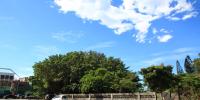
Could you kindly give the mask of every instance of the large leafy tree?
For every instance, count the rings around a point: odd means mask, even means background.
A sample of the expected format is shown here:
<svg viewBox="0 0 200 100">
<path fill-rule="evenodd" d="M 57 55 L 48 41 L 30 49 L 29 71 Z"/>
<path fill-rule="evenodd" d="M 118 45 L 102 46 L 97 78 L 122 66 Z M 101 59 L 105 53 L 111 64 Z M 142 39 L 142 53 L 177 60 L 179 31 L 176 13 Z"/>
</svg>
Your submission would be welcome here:
<svg viewBox="0 0 200 100">
<path fill-rule="evenodd" d="M 140 82 L 140 80 L 136 73 L 130 72 L 128 72 L 124 78 L 120 79 L 119 84 L 120 82 L 120 92 L 124 92 L 122 93 L 126 92 L 124 93 L 133 92 L 139 91 L 140 88 L 141 90 L 141 83 L 138 83 L 139 80 Z"/>
<path fill-rule="evenodd" d="M 183 75 L 179 75 L 179 88 L 180 86 L 179 91 L 182 98 L 183 96 L 186 100 L 187 97 L 187 100 L 199 100 L 200 96 L 200 77 L 195 75 L 196 74 L 181 74 Z"/>
<path fill-rule="evenodd" d="M 130 86 L 134 86 L 133 83 L 138 84 L 137 82 L 139 81 L 137 75 L 134 73 L 131 74 L 135 77 L 130 77 L 129 73 L 131 73 L 132 72 L 128 71 L 124 64 L 120 59 L 112 57 L 107 57 L 102 53 L 98 53 L 94 51 L 86 52 L 81 52 L 83 51 L 78 52 L 74 51 L 76 52 L 70 52 L 64 55 L 54 55 L 42 61 L 35 63 L 33 67 L 34 71 L 33 86 L 35 90 L 41 92 L 37 94 L 54 93 L 67 93 L 94 92 L 120 92 L 116 90 L 123 87 L 119 84 L 129 84 L 129 81 L 121 81 L 120 83 L 120 80 L 125 79 L 130 80 L 132 85 Z M 98 85 L 105 87 L 111 86 L 111 87 L 104 89 L 106 88 L 99 89 Z M 134 88 L 137 89 L 137 87 Z M 122 83 L 125 82 L 127 83 Z"/>
<path fill-rule="evenodd" d="M 91 71 L 87 74 L 82 77 L 81 82 L 81 92 L 86 93 L 96 93 L 103 92 L 101 93 L 110 92 L 112 91 L 111 85 L 112 87 L 112 83 L 115 79 L 115 76 L 113 75 L 114 74 L 108 71 L 104 68 L 98 68 L 97 70 L 93 70 Z"/>
<path fill-rule="evenodd" d="M 139 79 L 137 75 L 135 73 L 129 72 L 125 74 L 124 75 L 123 77 L 119 77 L 115 72 L 111 72 L 104 68 L 98 68 L 97 70 L 93 70 L 91 71 L 87 74 L 81 79 L 81 92 L 84 93 L 97 93 L 116 92 L 124 93 L 125 92 L 134 92 L 138 90 L 139 90 L 140 84 L 139 82 L 138 84 Z"/>
<path fill-rule="evenodd" d="M 157 93 L 161 93 L 165 90 L 170 88 L 172 85 L 174 78 L 174 77 L 172 73 L 172 67 L 170 66 L 165 66 L 161 64 L 162 65 L 154 66 L 149 66 L 151 67 L 141 69 L 141 74 L 143 75 L 144 79 L 144 81 L 150 89 L 151 90 L 156 92 Z"/>
<path fill-rule="evenodd" d="M 184 97 L 184 98 L 193 99 L 191 100 L 196 99 L 200 97 L 199 91 L 200 93 L 200 86 L 199 88 L 200 84 L 199 86 L 200 80 L 200 58 L 197 58 L 192 61 L 188 55 L 185 60 L 185 66 L 189 66 L 184 69 L 188 68 L 186 72 L 188 73 L 180 74 L 182 73 L 176 73 L 179 75 L 176 75 L 177 79 L 174 90 L 176 90 L 178 92 L 179 98 L 180 99 Z M 178 63 L 177 65 L 179 65 Z"/>
</svg>

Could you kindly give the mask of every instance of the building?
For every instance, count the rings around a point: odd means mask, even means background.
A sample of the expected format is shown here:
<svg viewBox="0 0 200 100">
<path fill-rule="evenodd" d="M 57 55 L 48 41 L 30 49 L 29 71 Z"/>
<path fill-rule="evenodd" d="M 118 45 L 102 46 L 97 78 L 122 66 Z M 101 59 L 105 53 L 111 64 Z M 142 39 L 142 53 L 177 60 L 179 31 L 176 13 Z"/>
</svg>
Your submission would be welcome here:
<svg viewBox="0 0 200 100">
<path fill-rule="evenodd" d="M 19 78 L 19 81 L 22 82 L 28 82 L 28 77 L 22 77 L 24 78 Z"/>
<path fill-rule="evenodd" d="M 14 79 L 14 75 L 15 74 L 11 73 L 0 72 L 0 87 L 10 87 L 11 85 L 11 83 Z"/>
<path fill-rule="evenodd" d="M 14 73 L 10 73 L 0 72 L 0 80 L 3 81 L 13 81 L 14 79 Z"/>
<path fill-rule="evenodd" d="M 13 93 L 11 94 L 23 94 L 27 91 L 31 89 L 31 85 L 30 87 L 28 80 L 28 77 L 27 77 L 16 79 L 15 79 L 14 75 L 15 75 L 14 71 L 13 73 L 4 72 L 0 72 L 0 98 L 5 95 Z"/>
<path fill-rule="evenodd" d="M 4 94 L 10 92 L 12 82 L 14 81 L 14 73 L 12 73 L 0 72 L 0 94 Z"/>
</svg>

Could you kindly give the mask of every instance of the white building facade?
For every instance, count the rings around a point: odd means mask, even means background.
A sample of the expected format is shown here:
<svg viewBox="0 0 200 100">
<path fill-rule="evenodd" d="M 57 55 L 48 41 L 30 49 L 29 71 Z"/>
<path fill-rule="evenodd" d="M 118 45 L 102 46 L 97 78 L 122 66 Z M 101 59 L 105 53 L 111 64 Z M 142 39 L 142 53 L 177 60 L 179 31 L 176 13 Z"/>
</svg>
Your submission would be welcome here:
<svg viewBox="0 0 200 100">
<path fill-rule="evenodd" d="M 13 81 L 14 79 L 14 73 L 10 73 L 0 72 L 0 81 Z"/>
<path fill-rule="evenodd" d="M 0 94 L 2 94 L 6 91 L 10 91 L 11 85 L 14 80 L 14 73 L 12 73 L 0 72 Z"/>
</svg>

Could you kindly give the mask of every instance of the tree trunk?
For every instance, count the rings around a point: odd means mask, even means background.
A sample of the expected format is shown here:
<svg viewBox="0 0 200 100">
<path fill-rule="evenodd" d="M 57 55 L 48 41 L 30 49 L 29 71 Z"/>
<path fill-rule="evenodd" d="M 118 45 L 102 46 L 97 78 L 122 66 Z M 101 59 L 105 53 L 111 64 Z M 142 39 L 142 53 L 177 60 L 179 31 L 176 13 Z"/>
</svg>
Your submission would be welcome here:
<svg viewBox="0 0 200 100">
<path fill-rule="evenodd" d="M 160 96 L 161 96 L 161 100 L 163 100 L 163 96 L 161 91 Z"/>
<path fill-rule="evenodd" d="M 178 95 L 178 100 L 181 100 L 180 93 L 180 89 L 178 85 L 178 91 L 177 89 Z"/>
<path fill-rule="evenodd" d="M 156 99 L 157 100 L 157 93 L 155 91 L 155 95 Z"/>
</svg>

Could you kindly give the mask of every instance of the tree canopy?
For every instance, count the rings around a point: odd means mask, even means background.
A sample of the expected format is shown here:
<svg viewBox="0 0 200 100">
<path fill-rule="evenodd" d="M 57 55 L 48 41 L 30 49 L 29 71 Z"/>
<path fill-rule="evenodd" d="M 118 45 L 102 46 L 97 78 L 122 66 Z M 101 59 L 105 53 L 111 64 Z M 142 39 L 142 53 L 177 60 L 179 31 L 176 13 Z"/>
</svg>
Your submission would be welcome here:
<svg viewBox="0 0 200 100">
<path fill-rule="evenodd" d="M 177 59 L 176 64 L 177 74 L 183 74 L 184 72 L 181 66 L 179 61 Z"/>
<path fill-rule="evenodd" d="M 184 97 L 192 100 L 195 99 L 193 100 L 199 99 L 200 95 L 200 73 L 199 75 L 200 71 L 200 58 L 195 58 L 194 60 L 191 60 L 190 56 L 186 56 L 184 64 L 185 65 L 185 69 L 186 73 L 178 73 L 178 75 L 176 75 L 176 76 L 178 80 L 178 81 L 175 82 L 177 83 L 175 87 L 177 87 L 177 89 L 176 89 L 179 95 L 179 98 Z M 198 56 L 200 57 L 200 55 Z"/>
<path fill-rule="evenodd" d="M 108 57 L 102 53 L 100 53 L 93 51 L 86 52 L 78 51 L 80 52 L 75 51 L 62 55 L 54 55 L 50 56 L 42 61 L 37 62 L 33 66 L 34 72 L 34 76 L 30 78 L 33 87 L 33 91 L 36 95 L 40 95 L 48 93 L 128 93 L 133 92 L 140 91 L 141 86 L 140 80 L 138 76 L 135 72 L 130 72 L 123 62 L 118 58 Z M 178 92 L 179 98 L 186 96 L 191 99 L 196 99 L 200 97 L 200 63 L 200 54 L 198 59 L 191 60 L 190 56 L 186 56 L 184 64 L 185 74 L 178 60 L 176 61 L 176 65 L 177 75 L 173 74 L 172 71 L 173 67 L 171 65 L 165 66 L 164 64 L 158 65 L 154 65 L 146 68 L 142 68 L 140 72 L 143 76 L 144 82 L 152 92 L 153 91 L 157 93 L 161 93 L 166 90 L 174 91 Z"/>
<path fill-rule="evenodd" d="M 200 95 L 200 76 L 198 76 L 194 74 L 181 74 L 183 75 L 179 75 L 179 91 L 181 95 L 186 97 L 190 100 L 195 100 L 199 99 Z"/>
<path fill-rule="evenodd" d="M 70 52 L 64 55 L 54 55 L 49 57 L 42 61 L 38 62 L 33 65 L 34 73 L 34 77 L 32 82 L 33 86 L 34 89 L 40 92 L 40 94 L 51 93 L 94 93 L 121 92 L 130 92 L 137 91 L 140 85 L 139 80 L 137 74 L 130 71 L 128 69 L 122 61 L 118 58 L 111 57 L 107 57 L 102 53 L 98 53 L 94 51 L 86 52 L 81 52 L 83 51 L 78 52 L 74 51 L 76 52 Z"/>
<path fill-rule="evenodd" d="M 194 58 L 193 64 L 195 65 L 193 65 L 195 69 L 195 72 L 199 74 L 200 74 L 200 54 L 199 52 L 199 57 L 195 59 Z"/>
<path fill-rule="evenodd" d="M 193 73 L 194 72 L 194 68 L 192 64 L 192 61 L 189 55 L 187 56 L 186 56 L 184 64 L 185 70 L 187 73 Z"/>
<path fill-rule="evenodd" d="M 150 89 L 156 92 L 159 92 L 160 93 L 167 89 L 169 89 L 172 85 L 173 77 L 174 79 L 172 72 L 172 67 L 170 66 L 165 66 L 161 64 L 162 65 L 152 66 L 151 66 L 147 68 L 143 68 L 141 69 L 141 73 L 144 77 L 144 81 L 148 86 Z"/>
</svg>

